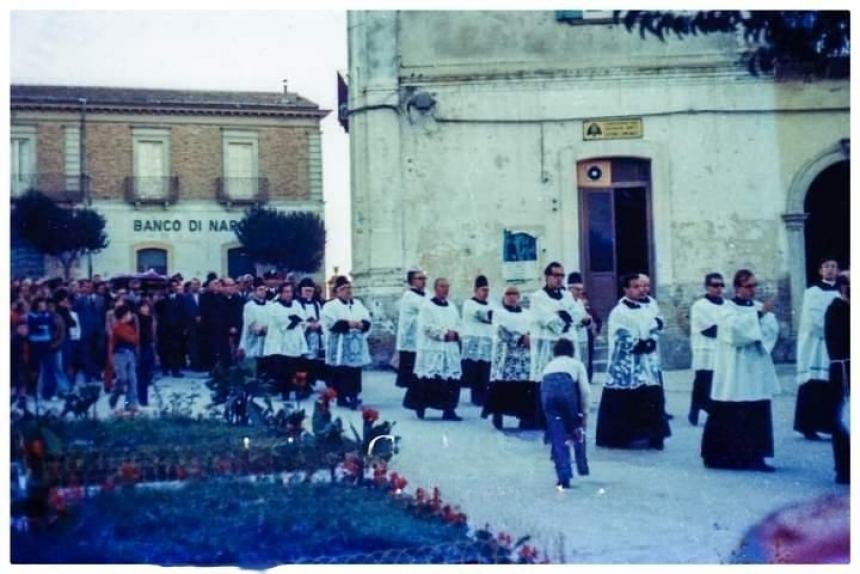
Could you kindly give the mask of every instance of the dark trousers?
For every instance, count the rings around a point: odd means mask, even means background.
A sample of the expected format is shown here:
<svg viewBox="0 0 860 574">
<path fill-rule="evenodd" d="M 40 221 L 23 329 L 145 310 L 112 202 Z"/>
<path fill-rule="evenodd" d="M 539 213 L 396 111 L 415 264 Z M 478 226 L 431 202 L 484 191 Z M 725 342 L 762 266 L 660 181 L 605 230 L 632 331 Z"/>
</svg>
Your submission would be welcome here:
<svg viewBox="0 0 860 574">
<path fill-rule="evenodd" d="M 850 482 L 850 435 L 843 420 L 843 411 L 849 407 L 846 398 L 848 394 L 848 382 L 844 380 L 850 377 L 850 363 L 832 362 L 830 369 L 830 379 L 828 385 L 832 394 L 835 405 L 833 413 L 833 424 L 834 430 L 832 438 L 832 445 L 834 457 L 834 464 L 837 480 L 844 482 Z M 849 413 L 844 413 L 846 418 Z"/>
<path fill-rule="evenodd" d="M 362 374 L 361 369 L 357 367 L 335 366 L 329 366 L 331 386 L 336 390 L 338 404 L 343 405 L 352 405 L 356 403 L 358 396 L 362 391 Z"/>
<path fill-rule="evenodd" d="M 705 370 L 696 370 L 694 379 L 691 400 L 690 413 L 697 413 L 701 410 L 708 411 L 708 405 L 710 401 L 710 394 L 712 385 L 713 371 Z"/>
<path fill-rule="evenodd" d="M 583 434 L 577 397 L 567 396 L 544 396 L 542 402 L 547 428 L 547 433 L 551 448 L 551 457 L 555 465 L 558 481 L 564 483 L 569 482 L 573 475 L 571 465 L 570 449 L 568 445 L 569 439 L 573 442 L 578 471 L 581 475 L 588 474 L 585 439 Z"/>
<path fill-rule="evenodd" d="M 187 332 L 187 351 L 189 367 L 192 371 L 203 371 L 205 370 L 201 347 L 203 342 L 201 336 L 200 323 L 193 322 L 188 325 Z"/>
<path fill-rule="evenodd" d="M 479 406 L 483 406 L 485 402 L 489 384 L 490 372 L 490 362 L 485 361 L 461 360 L 462 378 L 462 386 L 467 387 L 471 389 L 471 401 L 473 405 Z"/>
<path fill-rule="evenodd" d="M 148 389 L 153 379 L 155 367 L 155 351 L 152 344 L 145 344 L 140 346 L 139 358 L 137 366 L 138 390 L 138 398 L 141 406 L 148 406 Z"/>
<path fill-rule="evenodd" d="M 403 388 L 409 388 L 415 378 L 414 373 L 414 366 L 416 357 L 416 353 L 413 351 L 399 351 L 399 355 L 398 372 L 396 380 L 396 386 Z"/>
<path fill-rule="evenodd" d="M 288 398 L 290 393 L 295 390 L 294 379 L 297 370 L 301 359 L 298 357 L 292 357 L 281 355 L 271 355 L 266 358 L 266 363 L 267 375 L 277 383 L 277 387 L 281 393 L 283 398 Z"/>
<path fill-rule="evenodd" d="M 94 334 L 90 334 L 84 338 L 83 336 L 79 342 L 81 348 L 80 355 L 86 382 L 99 381 L 101 378 L 101 368 L 98 362 L 98 337 Z"/>
<path fill-rule="evenodd" d="M 166 371 L 176 372 L 185 367 L 185 354 L 184 335 L 181 328 L 173 328 L 169 329 L 165 328 L 159 335 L 158 340 L 159 340 L 158 351 L 161 362 L 162 371 Z"/>
<path fill-rule="evenodd" d="M 416 379 L 406 392 L 403 402 L 405 408 L 418 411 L 429 408 L 442 410 L 444 412 L 454 411 L 459 402 L 460 392 L 460 379 L 444 379 L 436 377 L 431 379 L 421 378 Z"/>
</svg>

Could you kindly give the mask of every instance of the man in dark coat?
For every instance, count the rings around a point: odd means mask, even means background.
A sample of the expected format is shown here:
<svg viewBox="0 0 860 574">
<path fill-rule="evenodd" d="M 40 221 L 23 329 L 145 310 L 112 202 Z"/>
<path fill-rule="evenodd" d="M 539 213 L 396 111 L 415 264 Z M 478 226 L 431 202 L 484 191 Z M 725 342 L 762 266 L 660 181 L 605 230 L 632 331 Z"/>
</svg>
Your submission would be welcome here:
<svg viewBox="0 0 860 574">
<path fill-rule="evenodd" d="M 837 277 L 836 285 L 841 296 L 831 302 L 825 313 L 825 341 L 830 360 L 829 383 L 835 407 L 832 415 L 834 419 L 834 429 L 832 441 L 837 484 L 850 484 L 850 437 L 847 422 L 849 408 L 850 386 L 850 328 L 849 299 L 850 287 L 848 273 L 844 272 Z"/>
<path fill-rule="evenodd" d="M 234 280 L 229 277 L 222 280 L 222 291 L 215 304 L 212 326 L 213 334 L 215 338 L 214 342 L 215 360 L 216 364 L 221 363 L 228 365 L 233 363 L 234 351 L 238 344 L 242 329 L 244 305 L 245 301 L 237 292 L 237 286 Z"/>
<path fill-rule="evenodd" d="M 192 371 L 203 371 L 204 369 L 201 355 L 203 342 L 201 328 L 202 319 L 200 302 L 201 298 L 200 289 L 200 282 L 195 278 L 185 283 L 184 305 L 185 309 L 187 340 L 187 350 L 189 362 L 189 366 Z"/>
<path fill-rule="evenodd" d="M 106 346 L 106 329 L 105 325 L 106 315 L 105 299 L 100 295 L 94 292 L 93 285 L 90 281 L 84 280 L 80 282 L 80 291 L 73 303 L 73 309 L 78 315 L 81 326 L 81 357 L 86 383 L 101 380 L 101 370 L 102 366 L 99 361 L 106 351 L 98 346 Z"/>
<path fill-rule="evenodd" d="M 215 338 L 213 330 L 217 304 L 221 290 L 221 283 L 218 278 L 209 276 L 204 286 L 204 292 L 199 295 L 199 302 L 200 322 L 198 323 L 199 329 L 199 337 L 200 365 L 203 370 L 211 370 L 215 363 L 215 353 L 214 346 Z"/>
<path fill-rule="evenodd" d="M 169 283 L 167 296 L 156 304 L 158 352 L 164 374 L 176 377 L 184 377 L 181 371 L 185 366 L 185 340 L 187 320 L 185 313 L 185 299 L 181 282 L 173 278 Z"/>
</svg>

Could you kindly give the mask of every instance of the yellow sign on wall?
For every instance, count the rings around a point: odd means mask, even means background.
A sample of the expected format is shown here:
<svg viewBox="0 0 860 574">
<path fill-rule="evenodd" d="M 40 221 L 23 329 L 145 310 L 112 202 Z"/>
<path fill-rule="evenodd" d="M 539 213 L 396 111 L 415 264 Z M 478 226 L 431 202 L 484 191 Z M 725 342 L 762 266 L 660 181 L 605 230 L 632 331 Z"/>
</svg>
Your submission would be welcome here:
<svg viewBox="0 0 860 574">
<path fill-rule="evenodd" d="M 643 138 L 643 123 L 642 118 L 626 118 L 624 119 L 603 119 L 585 120 L 583 123 L 583 139 L 587 140 L 630 139 Z"/>
</svg>

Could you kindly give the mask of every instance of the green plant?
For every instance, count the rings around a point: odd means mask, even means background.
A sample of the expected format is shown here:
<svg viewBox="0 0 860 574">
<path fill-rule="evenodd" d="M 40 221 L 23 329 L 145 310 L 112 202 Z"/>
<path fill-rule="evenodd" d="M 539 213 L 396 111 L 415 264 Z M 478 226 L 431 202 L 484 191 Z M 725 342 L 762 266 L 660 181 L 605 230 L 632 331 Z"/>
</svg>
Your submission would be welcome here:
<svg viewBox="0 0 860 574">
<path fill-rule="evenodd" d="M 228 366 L 222 363 L 217 365 L 213 370 L 212 377 L 205 383 L 211 392 L 211 404 L 206 408 L 222 407 L 224 420 L 229 424 L 247 426 L 252 424 L 262 426 L 266 424 L 265 416 L 266 408 L 257 401 L 277 391 L 272 381 L 264 381 L 257 376 L 256 364 L 253 360 L 249 359 L 237 364 Z M 270 399 L 267 404 L 269 411 L 272 411 Z"/>
</svg>

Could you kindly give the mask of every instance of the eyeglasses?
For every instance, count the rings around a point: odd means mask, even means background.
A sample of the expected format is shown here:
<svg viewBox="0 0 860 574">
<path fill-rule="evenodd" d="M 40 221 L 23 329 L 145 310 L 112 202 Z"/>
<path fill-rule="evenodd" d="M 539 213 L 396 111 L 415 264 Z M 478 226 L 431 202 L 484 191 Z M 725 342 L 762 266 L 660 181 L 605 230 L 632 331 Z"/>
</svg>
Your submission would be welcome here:
<svg viewBox="0 0 860 574">
<path fill-rule="evenodd" d="M 725 287 L 725 284 L 723 283 L 711 283 L 707 286 L 712 287 L 721 287 L 719 288 Z"/>
</svg>

